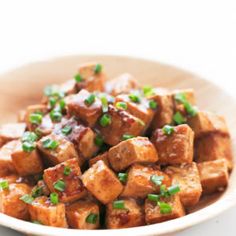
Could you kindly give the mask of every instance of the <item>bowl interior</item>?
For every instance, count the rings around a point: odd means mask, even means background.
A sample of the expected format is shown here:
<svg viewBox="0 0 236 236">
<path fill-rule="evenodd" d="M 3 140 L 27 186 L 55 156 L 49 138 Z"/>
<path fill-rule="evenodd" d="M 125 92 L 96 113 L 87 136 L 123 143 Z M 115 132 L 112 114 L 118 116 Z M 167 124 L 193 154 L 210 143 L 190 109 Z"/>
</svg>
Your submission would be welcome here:
<svg viewBox="0 0 236 236">
<path fill-rule="evenodd" d="M 145 84 L 171 88 L 192 88 L 196 91 L 197 103 L 200 109 L 204 109 L 218 113 L 225 116 L 229 127 L 235 127 L 236 103 L 227 93 L 210 82 L 200 78 L 190 73 L 171 66 L 161 64 L 156 62 L 133 58 L 112 56 L 70 56 L 43 62 L 34 63 L 14 70 L 0 76 L 0 111 L 2 115 L 0 117 L 0 123 L 5 123 L 16 120 L 18 110 L 24 109 L 28 105 L 38 103 L 41 96 L 43 88 L 47 85 L 60 83 L 72 78 L 76 72 L 78 64 L 90 61 L 96 61 L 102 63 L 109 77 L 112 78 L 124 72 L 128 72 L 132 74 L 139 80 L 141 84 Z M 233 169 L 230 179 L 230 183 L 228 188 L 223 194 L 219 194 L 204 198 L 196 208 L 191 209 L 192 213 L 182 218 L 156 225 L 146 226 L 137 228 L 120 230 L 113 230 L 112 234 L 125 235 L 131 234 L 136 235 L 159 235 L 177 231 L 198 223 L 214 216 L 236 203 L 236 173 Z M 0 224 L 4 225 L 23 232 L 40 235 L 55 235 L 59 236 L 68 233 L 75 236 L 79 231 L 64 229 L 57 229 L 52 227 L 40 226 L 34 226 L 30 223 L 22 221 L 0 214 Z M 83 230 L 79 232 L 80 235 L 95 235 L 99 232 Z M 236 144 L 236 130 L 231 130 L 233 146 Z M 102 231 L 103 234 L 111 234 L 107 231 Z"/>
</svg>

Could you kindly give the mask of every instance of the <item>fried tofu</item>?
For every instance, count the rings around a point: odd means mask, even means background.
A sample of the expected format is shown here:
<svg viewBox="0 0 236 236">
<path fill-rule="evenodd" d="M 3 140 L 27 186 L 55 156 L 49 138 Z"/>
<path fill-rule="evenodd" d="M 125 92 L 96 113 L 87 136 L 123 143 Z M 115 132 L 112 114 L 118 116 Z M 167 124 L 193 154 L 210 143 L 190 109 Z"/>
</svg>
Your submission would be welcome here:
<svg viewBox="0 0 236 236">
<path fill-rule="evenodd" d="M 5 176 L 7 175 L 16 173 L 16 171 L 12 161 L 11 155 L 12 153 L 20 142 L 19 140 L 15 140 L 8 142 L 8 143 L 1 147 L 0 152 L 0 177 Z"/>
<path fill-rule="evenodd" d="M 43 170 L 43 164 L 39 154 L 37 150 L 34 150 L 30 152 L 27 152 L 22 149 L 22 144 L 23 143 L 19 142 L 15 149 L 12 153 L 11 156 L 13 164 L 17 173 L 21 176 L 33 175 L 41 173 Z"/>
<path fill-rule="evenodd" d="M 86 191 L 80 179 L 81 173 L 80 167 L 79 167 L 77 159 L 71 159 L 48 169 L 44 170 L 43 179 L 50 191 L 50 192 L 54 192 L 58 193 L 60 201 L 65 203 L 74 201 L 79 199 L 85 196 L 86 195 Z M 63 188 L 62 189 L 58 189 L 56 183 L 62 181 Z"/>
<path fill-rule="evenodd" d="M 51 119 L 49 114 L 48 114 L 44 116 L 43 115 L 42 122 L 40 125 L 38 125 L 36 129 L 32 129 L 39 134 L 41 136 L 45 136 L 50 134 L 53 130 L 54 126 L 54 124 Z"/>
<path fill-rule="evenodd" d="M 80 78 L 76 85 L 78 90 L 85 89 L 91 92 L 96 91 L 103 91 L 104 89 L 104 84 L 107 79 L 107 77 L 103 70 L 102 65 L 96 63 L 90 62 L 92 63 L 86 63 L 79 66 L 78 72 L 79 78 Z"/>
<path fill-rule="evenodd" d="M 143 132 L 145 127 L 142 121 L 136 117 L 125 111 L 116 109 L 113 105 L 109 105 L 108 109 L 108 113 L 107 113 L 111 119 L 111 123 L 108 125 L 104 127 L 100 125 L 97 127 L 103 137 L 104 141 L 108 144 L 112 146 L 116 145 L 117 144 L 121 141 L 123 140 L 123 135 L 127 135 L 125 134 L 136 136 L 141 135 Z"/>
<path fill-rule="evenodd" d="M 14 140 L 21 138 L 23 134 L 24 133 L 26 128 L 26 124 L 24 123 L 8 123 L 10 124 L 5 124 L 0 126 L 0 147 L 1 147 L 8 142 Z"/>
<path fill-rule="evenodd" d="M 42 196 L 37 198 L 28 206 L 29 210 L 31 221 L 35 221 L 38 222 L 43 225 L 51 226 L 55 227 L 66 228 L 68 227 L 65 214 L 65 206 L 63 203 L 59 203 L 55 205 L 51 203 L 49 199 L 45 196 Z"/>
<path fill-rule="evenodd" d="M 172 178 L 172 184 L 174 185 L 178 185 L 180 188 L 179 196 L 182 203 L 185 207 L 188 207 L 196 205 L 201 197 L 202 189 L 199 173 L 196 163 L 192 162 L 194 163 L 188 164 L 183 164 L 179 166 L 168 166 L 165 172 Z"/>
<path fill-rule="evenodd" d="M 91 194 L 95 196 L 98 200 L 104 204 L 106 204 L 112 201 L 118 197 L 122 191 L 123 187 L 121 183 L 115 174 L 104 162 L 100 160 L 100 161 L 96 162 L 93 166 L 83 173 L 82 177 L 82 181 L 84 185 Z"/>
<path fill-rule="evenodd" d="M 208 134 L 211 132 L 218 132 L 224 134 L 229 134 L 225 119 L 221 116 L 214 114 L 210 112 L 204 111 L 199 111 L 196 116 L 190 117 L 188 118 L 187 122 L 194 132 L 195 134 L 195 138 L 200 138 L 198 137 L 205 135 L 203 134 Z"/>
<path fill-rule="evenodd" d="M 157 129 L 153 134 L 151 140 L 157 150 L 159 159 L 158 162 L 160 164 L 169 164 L 171 165 L 185 163 L 191 163 L 193 160 L 193 147 L 194 133 L 188 125 L 183 124 L 178 126 L 174 127 L 174 131 L 172 134 L 168 135 L 162 130 L 164 129 Z"/>
<path fill-rule="evenodd" d="M 106 208 L 106 227 L 109 229 L 117 229 L 134 227 L 141 226 L 145 224 L 143 207 L 137 204 L 137 202 L 133 199 L 125 199 L 121 201 L 124 203 L 124 209 L 115 209 L 113 205 L 113 203 L 109 203 Z"/>
<path fill-rule="evenodd" d="M 220 159 L 224 159 L 227 161 L 227 165 L 229 170 L 232 170 L 233 166 L 233 156 L 231 142 L 230 138 L 228 135 L 224 135 L 219 133 L 211 133 L 209 134 L 204 136 L 196 140 L 195 141 L 195 156 L 196 162 L 200 162 L 209 161 Z"/>
<path fill-rule="evenodd" d="M 170 220 L 175 219 L 181 217 L 185 215 L 185 211 L 178 195 L 175 195 L 168 198 L 165 198 L 161 199 L 161 202 L 163 202 L 167 204 L 171 207 L 171 212 L 167 213 L 162 213 L 160 208 L 156 201 L 151 201 L 147 199 L 146 198 L 145 205 L 145 218 L 146 224 L 150 224 L 159 223 Z"/>
<path fill-rule="evenodd" d="M 144 137 L 135 137 L 137 138 L 133 138 L 123 141 L 117 145 L 111 148 L 108 152 L 108 159 L 110 164 L 115 171 L 119 171 L 123 170 L 127 168 L 131 165 L 135 163 L 153 163 L 157 162 L 158 158 L 158 156 L 156 150 L 154 146 L 149 140 L 148 138 Z"/>
<path fill-rule="evenodd" d="M 90 167 L 98 161 L 101 160 L 109 167 L 110 167 L 110 165 L 108 159 L 108 152 L 106 152 L 101 154 L 100 154 L 93 158 L 89 160 L 89 165 Z"/>
<path fill-rule="evenodd" d="M 137 89 L 140 87 L 137 80 L 131 75 L 127 73 L 124 73 L 113 79 L 106 82 L 105 87 L 106 92 L 114 96 L 116 96 L 120 94 L 127 94 L 133 90 Z"/>
<path fill-rule="evenodd" d="M 210 194 L 215 192 L 224 190 L 228 184 L 228 181 L 229 177 L 227 164 L 226 160 L 222 159 L 218 159 L 218 160 L 203 162 L 198 164 L 198 168 L 200 176 L 202 188 L 203 188 L 203 193 L 206 194 Z"/>
<path fill-rule="evenodd" d="M 91 95 L 91 93 L 84 89 L 77 94 L 73 96 L 68 100 L 67 105 L 68 112 L 69 116 L 74 116 L 78 118 L 87 125 L 91 127 L 93 127 L 97 121 L 98 119 L 102 114 L 102 103 L 100 99 L 96 98 L 95 97 L 95 101 L 91 104 L 87 104 L 85 100 Z"/>
<path fill-rule="evenodd" d="M 76 159 L 80 160 L 78 155 L 73 144 L 65 138 L 60 135 L 52 134 L 49 135 L 42 138 L 37 142 L 37 146 L 40 151 L 43 155 L 43 157 L 47 159 L 51 164 L 55 165 L 65 161 L 74 158 L 78 158 Z M 44 144 L 46 143 L 50 141 L 50 140 L 54 141 L 58 144 L 56 148 L 52 149 L 53 148 L 49 148 Z"/>
<path fill-rule="evenodd" d="M 66 207 L 66 214 L 68 223 L 71 228 L 78 229 L 87 229 L 91 230 L 93 229 L 97 229 L 100 227 L 99 216 L 99 208 L 98 204 L 88 200 L 80 200 Z"/>
<path fill-rule="evenodd" d="M 171 179 L 166 174 L 161 171 L 160 171 L 158 166 L 144 166 L 139 164 L 135 164 L 133 165 L 132 165 L 128 172 L 128 177 L 124 190 L 121 195 L 123 197 L 146 198 L 147 195 L 153 193 L 159 193 L 160 191 L 160 185 L 163 185 L 162 184 L 167 186 L 167 187 L 171 185 Z M 156 177 L 154 176 L 158 176 L 162 178 L 159 185 L 155 184 L 152 180 L 152 177 Z"/>
<path fill-rule="evenodd" d="M 7 215 L 23 220 L 29 220 L 29 214 L 27 204 L 21 200 L 19 199 L 26 194 L 30 194 L 31 190 L 31 188 L 27 185 L 22 183 L 20 184 L 9 184 L 9 189 L 0 190 L 0 212 L 1 212 Z"/>
</svg>

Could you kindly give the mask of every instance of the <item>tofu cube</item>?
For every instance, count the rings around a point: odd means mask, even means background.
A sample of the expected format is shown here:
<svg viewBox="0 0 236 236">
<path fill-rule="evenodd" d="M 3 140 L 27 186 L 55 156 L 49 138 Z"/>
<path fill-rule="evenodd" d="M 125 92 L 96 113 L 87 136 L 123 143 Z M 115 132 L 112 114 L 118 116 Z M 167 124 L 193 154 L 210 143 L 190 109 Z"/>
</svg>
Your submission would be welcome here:
<svg viewBox="0 0 236 236">
<path fill-rule="evenodd" d="M 139 164 L 136 164 L 132 165 L 128 172 L 128 177 L 124 190 L 121 195 L 123 197 L 146 198 L 147 195 L 153 193 L 159 193 L 160 191 L 160 186 L 155 184 L 152 180 L 153 175 L 154 176 L 160 176 L 164 179 L 161 180 L 161 184 L 166 185 L 167 187 L 171 185 L 171 179 L 166 174 L 161 171 L 160 171 L 158 166 L 144 166 Z"/>
<path fill-rule="evenodd" d="M 13 140 L 4 145 L 0 150 L 0 177 L 5 176 L 7 175 L 16 173 L 16 171 L 12 161 L 11 155 L 17 146 L 20 142 L 19 140 Z"/>
<path fill-rule="evenodd" d="M 108 158 L 108 152 L 106 152 L 101 154 L 100 154 L 93 158 L 89 160 L 89 165 L 90 167 L 94 164 L 100 160 L 102 160 L 109 168 L 110 166 Z"/>
<path fill-rule="evenodd" d="M 196 116 L 190 117 L 189 117 L 187 122 L 190 127 L 191 127 L 195 134 L 195 137 L 198 138 L 201 136 L 202 136 L 211 132 L 218 132 L 224 134 L 229 134 L 225 119 L 221 116 L 214 114 L 210 112 L 203 111 L 199 111 Z"/>
<path fill-rule="evenodd" d="M 43 115 L 42 122 L 42 123 L 36 127 L 35 125 L 35 129 L 34 127 L 32 131 L 37 131 L 37 132 L 40 136 L 44 136 L 48 135 L 53 131 L 54 125 L 54 124 L 51 119 L 49 114 L 48 114 L 44 116 Z"/>
<path fill-rule="evenodd" d="M 135 90 L 139 88 L 140 87 L 137 80 L 131 75 L 127 73 L 125 73 L 113 79 L 106 82 L 105 87 L 106 92 L 114 96 L 116 96 L 120 94 L 127 94 L 133 90 Z"/>
<path fill-rule="evenodd" d="M 92 94 L 86 90 L 83 89 L 77 94 L 71 97 L 67 102 L 67 107 L 69 116 L 74 116 L 78 118 L 87 125 L 91 127 L 93 127 L 97 121 L 98 119 L 102 114 L 102 104 L 100 99 L 96 98 L 94 102 L 90 105 L 86 104 L 85 99 L 86 99 Z"/>
<path fill-rule="evenodd" d="M 80 167 L 79 167 L 77 159 L 71 159 L 62 163 L 50 168 L 44 170 L 43 179 L 50 191 L 50 192 L 54 192 L 58 193 L 60 201 L 65 203 L 74 201 L 79 199 L 85 196 L 86 195 L 86 191 L 80 179 L 81 173 Z M 64 186 L 63 189 L 57 189 L 56 184 L 58 181 L 62 181 Z M 66 169 L 69 169 L 67 174 Z"/>
<path fill-rule="evenodd" d="M 111 148 L 108 152 L 108 159 L 110 164 L 115 171 L 119 171 L 123 170 L 127 168 L 131 165 L 135 163 L 153 163 L 157 162 L 158 158 L 158 156 L 156 150 L 154 146 L 149 140 L 148 138 L 144 137 L 135 137 L 137 138 L 132 138 L 121 142 L 117 145 Z"/>
<path fill-rule="evenodd" d="M 232 170 L 233 166 L 233 156 L 231 143 L 230 136 L 221 134 L 219 133 L 213 133 L 206 135 L 196 140 L 195 141 L 195 158 L 197 162 L 202 162 L 215 160 L 220 159 L 224 159 L 227 161 L 227 165 L 229 170 Z"/>
<path fill-rule="evenodd" d="M 141 226 L 145 224 L 143 207 L 138 204 L 137 203 L 134 199 L 125 199 L 123 200 L 125 209 L 116 209 L 113 207 L 113 203 L 109 203 L 106 207 L 106 225 L 107 229 L 117 229 L 134 227 Z"/>
<path fill-rule="evenodd" d="M 12 153 L 11 156 L 13 164 L 18 174 L 21 176 L 33 175 L 41 173 L 43 170 L 43 164 L 39 154 L 37 150 L 34 150 L 30 152 L 25 152 L 22 148 L 22 144 L 23 143 L 19 142 L 15 149 Z"/>
<path fill-rule="evenodd" d="M 5 124 L 0 126 L 0 147 L 1 147 L 8 142 L 14 140 L 21 138 L 23 134 L 24 133 L 26 128 L 26 124 L 24 123 L 8 123 L 10 124 Z"/>
<path fill-rule="evenodd" d="M 59 203 L 56 205 L 52 204 L 49 199 L 45 196 L 42 196 L 37 198 L 28 206 L 29 210 L 31 221 L 37 221 L 44 225 L 49 226 L 64 228 L 68 227 L 65 214 L 65 206 L 63 203 Z"/>
<path fill-rule="evenodd" d="M 79 161 L 79 157 L 77 153 L 73 144 L 65 138 L 59 135 L 53 134 L 51 134 L 42 138 L 37 142 L 37 146 L 40 151 L 43 155 L 43 157 L 47 159 L 51 164 L 55 165 L 65 161 L 73 158 L 77 158 Z M 44 145 L 47 140 L 49 140 L 56 141 L 58 145 L 55 149 L 49 148 Z"/>
<path fill-rule="evenodd" d="M 145 127 L 142 121 L 136 117 L 125 111 L 116 109 L 113 105 L 109 105 L 109 109 L 107 114 L 109 115 L 111 119 L 111 123 L 105 127 L 102 127 L 99 123 L 98 127 L 97 127 L 103 137 L 104 141 L 108 144 L 112 146 L 116 145 L 117 144 L 121 141 L 123 140 L 123 135 L 127 135 L 125 134 L 136 136 L 141 135 L 143 132 Z"/>
<path fill-rule="evenodd" d="M 202 189 L 199 173 L 196 163 L 192 162 L 194 163 L 188 164 L 183 164 L 179 166 L 171 166 L 167 167 L 166 172 L 172 179 L 172 184 L 175 185 L 179 185 L 180 189 L 179 195 L 182 203 L 185 207 L 188 207 L 196 205 L 201 197 Z"/>
<path fill-rule="evenodd" d="M 96 162 L 93 166 L 83 173 L 82 177 L 82 181 L 84 185 L 91 194 L 95 196 L 98 200 L 104 204 L 106 204 L 112 201 L 118 197 L 122 191 L 123 187 L 121 183 L 113 171 L 107 167 L 107 166 L 104 162 L 100 160 L 100 161 Z"/>
<path fill-rule="evenodd" d="M 80 200 L 66 207 L 66 214 L 68 223 L 71 228 L 78 229 L 87 229 L 91 230 L 93 229 L 97 229 L 100 227 L 99 216 L 99 206 L 95 203 L 91 201 L 87 200 Z M 94 219 L 90 217 L 94 216 Z"/>
<path fill-rule="evenodd" d="M 78 68 L 78 73 L 77 77 L 79 75 L 81 79 L 81 81 L 77 82 L 77 88 L 78 90 L 85 89 L 89 91 L 89 92 L 98 91 L 103 91 L 104 89 L 104 84 L 107 79 L 107 77 L 105 73 L 103 72 L 103 68 L 100 69 L 102 70 L 97 70 L 98 67 L 96 67 L 101 65 L 93 62 L 91 63 L 87 63 L 80 65 L 79 70 Z"/>
<path fill-rule="evenodd" d="M 145 98 L 142 98 L 139 104 L 131 101 L 129 97 L 129 95 L 123 94 L 122 95 L 118 95 L 115 100 L 115 103 L 120 102 L 125 102 L 127 105 L 127 111 L 132 115 L 138 118 L 143 121 L 145 125 L 144 130 L 146 130 L 149 126 L 154 116 L 154 110 L 150 109 L 149 104 L 149 100 Z"/>
<path fill-rule="evenodd" d="M 178 126 L 174 127 L 174 131 L 172 134 L 168 135 L 162 130 L 164 129 L 159 129 L 155 130 L 152 136 L 151 140 L 156 148 L 158 153 L 159 160 L 158 161 L 159 164 L 169 164 L 171 165 L 185 163 L 191 163 L 193 160 L 193 147 L 194 133 L 188 125 L 183 124 Z"/>
<path fill-rule="evenodd" d="M 210 194 L 215 192 L 224 190 L 227 185 L 228 185 L 228 181 L 229 177 L 227 163 L 224 159 L 220 159 L 218 160 L 210 161 L 199 163 L 198 164 L 198 168 L 200 176 L 202 188 L 203 188 L 203 193 L 206 194 Z"/>
<path fill-rule="evenodd" d="M 145 204 L 145 218 L 146 224 L 152 224 L 159 223 L 170 220 L 174 219 L 179 218 L 185 215 L 185 211 L 178 195 L 175 195 L 168 198 L 165 198 L 161 199 L 161 201 L 168 204 L 171 208 L 171 212 L 169 213 L 162 213 L 158 204 L 157 203 L 157 202 L 146 199 Z"/>
<path fill-rule="evenodd" d="M 154 91 L 154 95 L 150 96 L 149 98 L 154 101 L 157 102 L 158 106 L 151 124 L 151 129 L 154 130 L 158 128 L 162 128 L 164 125 L 173 123 L 172 122 L 172 118 L 174 113 L 174 109 L 172 96 L 170 92 L 168 90 L 160 88 L 156 88 Z"/>
<path fill-rule="evenodd" d="M 21 183 L 17 184 L 9 184 L 9 189 L 1 190 L 0 191 L 0 212 L 7 215 L 23 220 L 29 220 L 29 214 L 27 204 L 21 200 L 20 199 L 23 195 L 28 194 L 30 194 L 31 190 L 31 189 L 28 185 Z"/>
</svg>

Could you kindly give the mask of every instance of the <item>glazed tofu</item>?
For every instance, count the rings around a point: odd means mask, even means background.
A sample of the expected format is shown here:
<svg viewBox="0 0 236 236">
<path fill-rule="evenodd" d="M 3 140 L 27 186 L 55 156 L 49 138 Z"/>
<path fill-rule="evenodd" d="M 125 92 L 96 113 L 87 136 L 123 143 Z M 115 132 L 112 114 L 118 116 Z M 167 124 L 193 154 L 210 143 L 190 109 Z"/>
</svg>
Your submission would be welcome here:
<svg viewBox="0 0 236 236">
<path fill-rule="evenodd" d="M 206 194 L 210 194 L 215 192 L 224 190 L 227 185 L 228 185 L 228 181 L 229 177 L 227 163 L 224 159 L 220 159 L 218 160 L 203 162 L 198 164 L 198 168 L 200 176 L 202 188 L 203 188 L 203 193 Z"/>
<path fill-rule="evenodd" d="M 41 173 L 43 170 L 43 164 L 39 154 L 37 150 L 34 150 L 30 152 L 27 152 L 22 149 L 22 144 L 23 143 L 19 142 L 15 149 L 12 153 L 11 156 L 13 164 L 18 174 L 21 176 L 33 175 Z"/>
<path fill-rule="evenodd" d="M 104 127 L 99 124 L 98 127 L 97 127 L 103 137 L 104 141 L 108 144 L 112 146 L 116 145 L 117 144 L 121 141 L 123 140 L 123 136 L 127 134 L 129 135 L 138 136 L 142 134 L 145 128 L 143 122 L 138 119 L 138 118 L 123 110 L 119 110 L 114 107 L 115 106 L 109 105 L 109 109 L 107 113 L 111 120 L 111 123 Z"/>
<path fill-rule="evenodd" d="M 102 160 L 109 168 L 110 166 L 108 159 L 108 152 L 104 152 L 106 153 L 103 153 L 99 155 L 98 155 L 95 157 L 89 160 L 89 165 L 90 167 L 94 164 L 100 160 Z"/>
<path fill-rule="evenodd" d="M 25 131 L 26 127 L 25 123 L 8 123 L 10 124 L 5 124 L 0 126 L 0 147 L 1 147 L 6 143 L 10 141 L 15 140 L 21 138 L 23 134 Z"/>
<path fill-rule="evenodd" d="M 54 124 L 51 119 L 49 114 L 48 114 L 44 116 L 43 115 L 42 122 L 40 125 L 38 125 L 36 129 L 32 129 L 39 134 L 41 136 L 45 136 L 50 134 L 53 130 L 54 126 Z"/>
<path fill-rule="evenodd" d="M 170 92 L 168 90 L 160 88 L 156 88 L 153 95 L 149 97 L 150 99 L 155 101 L 158 105 L 158 106 L 151 124 L 151 129 L 154 130 L 158 128 L 162 128 L 164 125 L 173 123 L 172 122 L 172 118 L 174 113 L 174 109 L 172 96 Z"/>
<path fill-rule="evenodd" d="M 97 229 L 100 227 L 99 210 L 99 206 L 95 203 L 91 201 L 87 200 L 80 200 L 66 207 L 66 214 L 68 223 L 71 228 L 78 229 L 87 229 L 91 230 L 93 229 Z"/>
<path fill-rule="evenodd" d="M 74 77 L 77 79 L 79 77 L 78 81 L 76 85 L 78 90 L 85 89 L 91 92 L 96 91 L 103 91 L 104 89 L 104 84 L 107 78 L 106 74 L 103 71 L 102 65 L 95 63 L 86 63 L 82 65 L 81 65 L 78 70 L 78 74 Z"/>
<path fill-rule="evenodd" d="M 144 137 L 135 137 L 137 138 L 133 138 L 123 141 L 117 145 L 111 148 L 108 152 L 108 159 L 110 164 L 115 171 L 119 171 L 123 170 L 127 168 L 131 165 L 135 163 L 153 163 L 157 162 L 158 158 L 158 156 L 156 150 L 154 146 L 149 140 L 148 138 Z"/>
<path fill-rule="evenodd" d="M 42 196 L 37 198 L 28 206 L 29 210 L 31 221 L 36 221 L 43 225 L 51 226 L 55 227 L 66 228 L 68 227 L 65 214 L 65 206 L 63 203 L 59 203 L 55 205 L 51 203 L 49 199 L 45 196 Z"/>
<path fill-rule="evenodd" d="M 210 112 L 204 111 L 199 111 L 196 116 L 190 117 L 187 122 L 194 132 L 195 133 L 195 137 L 197 138 L 205 134 L 207 134 L 211 132 L 218 132 L 224 134 L 229 134 L 225 119 L 221 116 L 214 114 Z"/>
<path fill-rule="evenodd" d="M 86 191 L 80 179 L 81 173 L 80 167 L 79 167 L 77 159 L 71 159 L 48 169 L 44 170 L 43 179 L 50 191 L 50 192 L 54 192 L 58 193 L 60 201 L 65 203 L 74 201 L 79 199 L 85 196 L 86 195 Z M 57 186 L 57 184 L 59 182 L 63 185 L 59 190 Z"/>
<path fill-rule="evenodd" d="M 195 141 L 195 158 L 197 162 L 211 161 L 214 160 L 220 159 L 224 159 L 227 161 L 227 165 L 229 170 L 232 170 L 233 166 L 233 157 L 231 143 L 230 137 L 228 135 L 224 135 L 219 133 L 212 133 L 207 135 L 206 135 L 196 140 Z"/>
<path fill-rule="evenodd" d="M 19 140 L 13 140 L 4 145 L 0 150 L 0 177 L 5 176 L 7 175 L 16 173 L 16 171 L 12 161 L 11 155 L 14 151 L 17 146 L 20 142 Z"/>
<path fill-rule="evenodd" d="M 149 106 L 149 100 L 143 97 L 139 100 L 141 101 L 137 103 L 132 101 L 129 97 L 129 95 L 123 94 L 122 95 L 118 95 L 115 100 L 115 103 L 119 102 L 123 102 L 127 104 L 127 111 L 132 115 L 138 118 L 144 122 L 145 126 L 144 130 L 146 130 L 149 126 L 153 118 L 154 114 L 154 110 L 152 110 Z"/>
<path fill-rule="evenodd" d="M 139 88 L 140 87 L 137 80 L 131 75 L 127 73 L 125 73 L 113 79 L 106 82 L 105 86 L 106 92 L 114 96 L 116 96 L 120 94 L 127 94 L 133 90 L 135 90 Z"/>
<path fill-rule="evenodd" d="M 106 204 L 112 201 L 118 197 L 122 191 L 123 190 L 123 186 L 122 185 L 115 174 L 104 162 L 100 160 L 100 161 L 96 162 L 93 166 L 83 173 L 82 177 L 82 181 L 84 185 L 91 194 L 95 196 L 98 200 L 104 204 Z"/>
<path fill-rule="evenodd" d="M 145 218 L 146 224 L 152 224 L 159 223 L 170 220 L 175 219 L 181 217 L 185 215 L 185 211 L 178 195 L 175 195 L 168 198 L 165 198 L 161 199 L 161 202 L 167 203 L 171 208 L 171 212 L 167 213 L 161 212 L 161 210 L 159 206 L 156 201 L 151 201 L 147 199 L 145 202 Z"/>
<path fill-rule="evenodd" d="M 72 80 L 69 80 L 65 82 L 60 85 L 60 91 L 62 91 L 66 96 L 77 93 L 76 84 L 76 83 L 75 79 L 70 79 Z"/>
<path fill-rule="evenodd" d="M 96 98 L 95 97 L 95 101 L 91 104 L 87 104 L 85 100 L 91 95 L 91 93 L 84 89 L 77 94 L 71 97 L 67 103 L 67 107 L 69 116 L 74 116 L 78 118 L 87 125 L 91 127 L 93 127 L 97 121 L 98 119 L 102 114 L 102 104 L 100 99 Z"/>
<path fill-rule="evenodd" d="M 193 206 L 197 204 L 200 198 L 202 192 L 202 188 L 198 169 L 196 163 L 192 162 L 194 163 L 188 164 L 183 164 L 179 166 L 171 166 L 167 167 L 166 172 L 172 179 L 172 184 L 175 185 L 179 185 L 180 189 L 179 195 L 182 203 L 185 207 L 188 207 Z"/>
<path fill-rule="evenodd" d="M 20 199 L 23 195 L 28 194 L 31 192 L 31 188 L 27 185 L 22 183 L 20 184 L 9 184 L 9 189 L 0 190 L 0 212 L 13 217 L 24 220 L 29 220 L 29 214 L 27 206 L 27 204 L 21 200 Z"/>
<path fill-rule="evenodd" d="M 48 161 L 54 165 L 55 165 L 70 159 L 75 158 L 79 159 L 78 155 L 73 144 L 65 138 L 59 135 L 53 134 L 48 135 L 42 138 L 37 142 L 37 146 L 40 151 L 47 160 Z M 55 141 L 56 144 L 54 149 L 47 146 L 47 144 Z"/>
<path fill-rule="evenodd" d="M 143 206 L 138 205 L 136 201 L 133 199 L 123 199 L 125 200 L 120 200 L 124 205 L 124 209 L 116 209 L 114 206 L 114 201 L 113 203 L 109 203 L 106 208 L 106 225 L 107 229 L 117 229 L 134 227 L 141 226 L 145 224 L 144 215 L 144 211 L 142 207 Z"/>
<path fill-rule="evenodd" d="M 166 174 L 161 171 L 160 171 L 158 166 L 144 166 L 139 164 L 136 164 L 132 165 L 128 172 L 128 177 L 124 190 L 121 195 L 123 197 L 146 198 L 147 195 L 153 193 L 159 193 L 160 191 L 160 186 L 162 184 L 167 186 L 167 187 L 171 185 L 171 179 Z M 160 183 L 161 184 L 159 185 L 156 184 L 151 180 L 157 176 L 161 178 Z"/>
<path fill-rule="evenodd" d="M 174 127 L 174 131 L 173 133 L 169 135 L 164 133 L 163 129 L 159 129 L 155 130 L 152 136 L 151 140 L 156 148 L 156 149 L 158 153 L 159 160 L 158 161 L 159 164 L 169 164 L 171 165 L 185 163 L 191 163 L 193 160 L 193 147 L 194 133 L 191 128 L 187 125 L 183 124 L 185 125 L 181 125 Z"/>
</svg>

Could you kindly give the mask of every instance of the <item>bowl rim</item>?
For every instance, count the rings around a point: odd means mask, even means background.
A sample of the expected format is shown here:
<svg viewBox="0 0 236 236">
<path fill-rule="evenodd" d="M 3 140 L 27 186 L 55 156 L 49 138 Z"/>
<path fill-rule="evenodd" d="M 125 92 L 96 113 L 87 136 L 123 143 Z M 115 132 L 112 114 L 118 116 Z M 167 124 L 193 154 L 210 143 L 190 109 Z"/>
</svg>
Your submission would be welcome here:
<svg viewBox="0 0 236 236">
<path fill-rule="evenodd" d="M 77 236 L 78 232 L 82 236 L 94 236 L 100 233 L 106 236 L 113 234 L 113 236 L 120 236 L 121 234 L 125 236 L 132 235 L 162 235 L 177 232 L 195 225 L 215 217 L 224 211 L 236 205 L 236 189 L 232 189 L 229 194 L 225 195 L 215 202 L 204 208 L 183 217 L 161 223 L 137 227 L 122 229 L 113 229 L 85 230 L 73 229 L 59 228 L 48 226 L 33 224 L 33 223 L 17 219 L 4 214 L 0 212 L 0 225 L 22 232 L 29 234 L 56 236 L 63 236 L 67 234 L 71 236 Z M 104 54 L 72 54 L 70 55 L 53 57 L 48 59 L 37 61 L 16 67 L 0 74 L 0 77 L 17 70 L 29 67 L 33 65 L 53 62 L 57 60 L 64 60 L 75 57 L 91 57 L 98 58 L 100 57 L 109 59 L 121 58 L 119 59 L 133 60 L 150 63 L 154 63 L 165 66 L 188 73 L 199 80 L 209 83 L 209 82 L 217 89 L 226 93 L 232 100 L 236 108 L 235 98 L 226 92 L 212 81 L 208 81 L 208 80 L 199 76 L 195 73 L 190 72 L 180 67 L 173 66 L 166 63 L 161 63 L 153 59 L 147 59 L 142 57 Z M 225 192 L 229 191 L 227 188 Z"/>
</svg>

